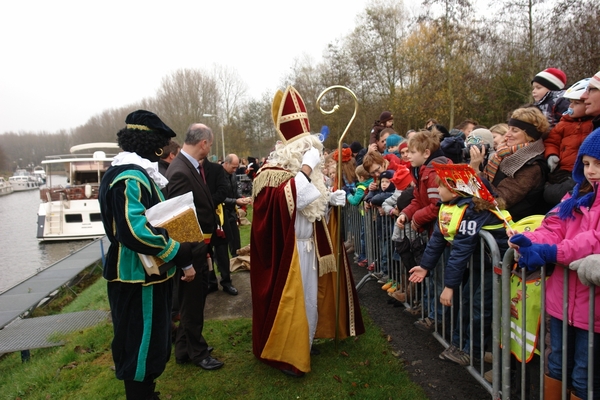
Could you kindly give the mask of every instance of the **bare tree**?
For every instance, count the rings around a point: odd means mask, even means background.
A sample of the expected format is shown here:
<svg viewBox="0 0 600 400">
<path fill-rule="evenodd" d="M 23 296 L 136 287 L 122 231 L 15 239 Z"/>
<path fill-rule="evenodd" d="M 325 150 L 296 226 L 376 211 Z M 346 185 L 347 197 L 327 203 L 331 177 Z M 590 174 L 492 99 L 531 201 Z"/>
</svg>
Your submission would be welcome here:
<svg viewBox="0 0 600 400">
<path fill-rule="evenodd" d="M 208 114 L 216 113 L 219 97 L 218 82 L 211 76 L 205 72 L 197 69 L 181 69 L 162 79 L 161 87 L 158 89 L 156 99 L 161 117 L 177 134 L 181 142 L 187 129 L 191 123 L 203 120 L 203 114 Z"/>
</svg>

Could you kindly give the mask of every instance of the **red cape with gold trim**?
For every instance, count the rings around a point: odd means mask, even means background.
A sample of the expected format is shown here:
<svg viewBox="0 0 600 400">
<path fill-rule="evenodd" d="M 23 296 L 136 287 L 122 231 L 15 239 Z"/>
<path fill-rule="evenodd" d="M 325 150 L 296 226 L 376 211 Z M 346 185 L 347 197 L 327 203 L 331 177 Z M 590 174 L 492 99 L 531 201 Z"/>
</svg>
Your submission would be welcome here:
<svg viewBox="0 0 600 400">
<path fill-rule="evenodd" d="M 296 190 L 293 175 L 283 170 L 274 168 L 261 171 L 255 193 L 251 239 L 251 277 L 253 312 L 253 353 L 260 360 L 278 369 L 296 369 L 303 372 L 310 372 L 310 347 L 308 339 L 308 325 L 304 303 L 304 296 L 294 226 L 296 215 Z M 345 251 L 342 253 L 339 325 L 338 337 L 343 338 L 364 333 L 364 327 L 354 283 Z M 334 338 L 336 329 L 336 315 L 335 308 L 337 288 L 337 272 L 331 272 L 319 277 L 317 338 Z M 322 221 L 316 221 L 315 232 L 328 233 Z M 332 229 L 337 229 L 337 222 L 333 220 L 329 222 Z M 317 247 L 326 240 L 317 239 Z M 338 245 L 333 243 L 335 252 Z"/>
</svg>

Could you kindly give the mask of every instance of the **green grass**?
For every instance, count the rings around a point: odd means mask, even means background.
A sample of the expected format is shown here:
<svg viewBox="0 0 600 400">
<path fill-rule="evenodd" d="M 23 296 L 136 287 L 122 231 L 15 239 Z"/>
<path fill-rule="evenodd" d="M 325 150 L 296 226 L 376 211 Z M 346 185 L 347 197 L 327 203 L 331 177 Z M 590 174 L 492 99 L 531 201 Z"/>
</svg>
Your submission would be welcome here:
<svg viewBox="0 0 600 400">
<path fill-rule="evenodd" d="M 403 360 L 396 357 L 381 330 L 364 314 L 367 332 L 357 338 L 349 338 L 336 344 L 331 340 L 321 340 L 316 343 L 322 354 L 312 357 L 311 372 L 301 379 L 291 378 L 257 360 L 252 354 L 251 319 L 211 320 L 205 323 L 204 336 L 215 348 L 214 356 L 225 362 L 225 367 L 216 371 L 205 371 L 193 365 L 177 365 L 172 357 L 156 384 L 162 399 L 334 399 L 426 399 L 423 390 L 408 379 Z M 61 347 L 32 350 L 30 362 L 22 363 L 18 352 L 6 355 L 0 360 L 0 399 L 109 399 L 124 398 L 123 384 L 114 377 L 113 364 L 110 348 L 113 327 L 107 322 L 91 328 L 59 337 L 67 343 Z M 99 279 L 63 308 L 63 313 L 92 309 L 108 309 L 105 280 Z M 250 226 L 241 228 L 242 243 L 248 243 Z"/>
</svg>

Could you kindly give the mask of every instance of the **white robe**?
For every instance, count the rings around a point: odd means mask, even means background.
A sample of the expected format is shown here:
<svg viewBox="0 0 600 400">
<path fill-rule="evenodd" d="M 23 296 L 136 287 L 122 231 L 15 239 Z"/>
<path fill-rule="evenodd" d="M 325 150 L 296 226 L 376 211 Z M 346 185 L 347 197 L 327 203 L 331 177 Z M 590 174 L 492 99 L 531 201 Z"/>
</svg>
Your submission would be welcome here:
<svg viewBox="0 0 600 400">
<path fill-rule="evenodd" d="M 309 340 L 312 345 L 316 330 L 318 318 L 317 306 L 318 286 L 318 269 L 316 252 L 314 240 L 314 232 L 313 225 L 300 211 L 319 198 L 321 194 L 317 188 L 307 180 L 306 176 L 301 171 L 295 176 L 296 196 L 296 210 L 295 231 L 301 271 L 306 311 L 309 328 Z"/>
</svg>

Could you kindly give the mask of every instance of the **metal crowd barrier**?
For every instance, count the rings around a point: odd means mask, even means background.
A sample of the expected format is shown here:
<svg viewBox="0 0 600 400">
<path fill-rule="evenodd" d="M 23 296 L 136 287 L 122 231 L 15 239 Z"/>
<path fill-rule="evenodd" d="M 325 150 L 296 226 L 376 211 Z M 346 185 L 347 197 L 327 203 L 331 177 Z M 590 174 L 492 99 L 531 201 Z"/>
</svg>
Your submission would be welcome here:
<svg viewBox="0 0 600 400">
<path fill-rule="evenodd" d="M 250 196 L 252 193 L 252 180 L 245 174 L 236 174 L 236 176 L 238 187 L 238 192 L 243 196 Z"/>
<path fill-rule="evenodd" d="M 445 259 L 443 255 L 432 277 L 417 285 L 406 284 L 408 272 L 399 258 L 394 253 L 396 244 L 391 240 L 396 218 L 389 216 L 380 216 L 376 209 L 364 210 L 362 204 L 356 207 L 348 205 L 344 208 L 345 233 L 353 244 L 356 254 L 360 255 L 363 250 L 368 260 L 365 274 L 356 285 L 358 292 L 369 282 L 379 280 L 382 272 L 386 271 L 392 281 L 400 282 L 400 288 L 406 289 L 405 307 L 413 314 L 422 318 L 430 316 L 425 306 L 431 302 L 435 322 L 433 336 L 446 348 L 451 344 L 453 331 L 458 327 L 459 342 L 463 348 L 467 334 L 470 339 L 476 333 L 473 324 L 474 305 L 472 301 L 476 282 L 481 286 L 481 293 L 492 289 L 491 318 L 485 318 L 491 310 L 485 308 L 485 296 L 480 296 L 479 310 L 483 316 L 477 328 L 481 348 L 476 354 L 472 339 L 468 350 L 469 364 L 465 367 L 481 385 L 488 390 L 493 399 L 545 399 L 544 387 L 546 322 L 544 298 L 545 294 L 546 268 L 541 268 L 539 283 L 541 287 L 541 297 L 532 298 L 527 295 L 527 284 L 521 284 L 519 324 L 511 323 L 511 282 L 511 276 L 520 274 L 522 282 L 526 282 L 526 271 L 517 269 L 513 273 L 514 251 L 510 248 L 503 258 L 492 235 L 483 229 L 480 233 L 480 251 L 479 258 L 483 264 L 487 258 L 492 264 L 473 266 L 473 255 L 468 265 L 468 284 L 462 286 L 455 296 L 451 307 L 443 307 L 439 302 L 439 296 L 442 290 Z M 541 314 L 537 343 L 537 351 L 530 362 L 526 362 L 527 342 L 522 347 L 520 363 L 511 352 L 511 338 L 516 341 L 520 340 L 518 332 L 526 332 L 527 312 L 527 300 L 540 302 Z M 588 347 L 588 399 L 600 398 L 600 393 L 593 393 L 594 374 L 600 373 L 594 370 L 593 342 L 594 338 L 594 323 L 597 318 L 594 305 L 596 286 L 591 286 L 590 293 Z M 566 299 L 563 308 L 563 382 L 567 381 L 567 304 Z M 407 224 L 403 233 L 412 241 L 420 235 L 426 244 L 427 236 L 411 230 Z M 569 271 L 564 269 L 565 279 L 563 298 L 567 299 Z M 562 386 L 561 399 L 569 399 L 566 385 Z M 492 354 L 491 363 L 486 362 L 486 352 Z M 491 373 L 491 383 L 483 377 Z M 464 314 L 470 316 L 468 320 L 463 319 Z M 563 272 L 558 268 L 554 273 Z"/>
</svg>

